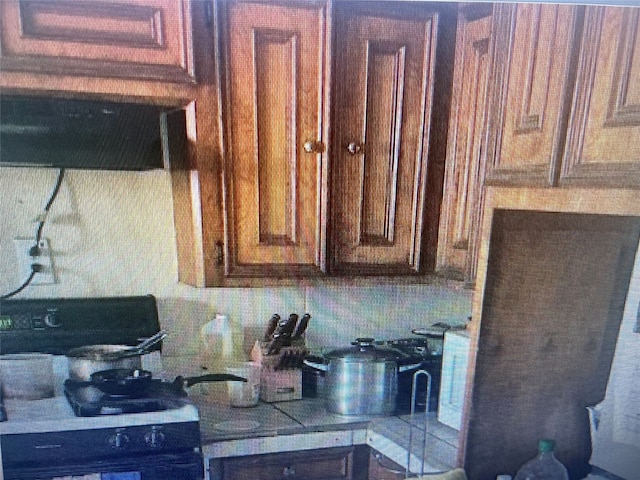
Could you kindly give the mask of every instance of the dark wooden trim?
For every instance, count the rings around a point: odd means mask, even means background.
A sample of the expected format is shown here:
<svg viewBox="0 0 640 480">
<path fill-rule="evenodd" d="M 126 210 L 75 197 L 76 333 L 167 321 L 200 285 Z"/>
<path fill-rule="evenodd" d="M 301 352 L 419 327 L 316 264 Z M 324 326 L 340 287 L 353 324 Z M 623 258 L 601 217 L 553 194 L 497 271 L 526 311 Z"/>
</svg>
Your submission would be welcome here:
<svg viewBox="0 0 640 480">
<path fill-rule="evenodd" d="M 135 79 L 181 83 L 196 83 L 196 77 L 181 68 L 149 64 L 134 64 L 123 62 L 117 62 L 90 60 L 79 60 L 68 58 L 57 58 L 32 56 L 26 57 L 9 57 L 1 56 L 2 71 L 11 72 L 30 72 L 44 74 L 62 74 L 76 76 Z"/>
</svg>

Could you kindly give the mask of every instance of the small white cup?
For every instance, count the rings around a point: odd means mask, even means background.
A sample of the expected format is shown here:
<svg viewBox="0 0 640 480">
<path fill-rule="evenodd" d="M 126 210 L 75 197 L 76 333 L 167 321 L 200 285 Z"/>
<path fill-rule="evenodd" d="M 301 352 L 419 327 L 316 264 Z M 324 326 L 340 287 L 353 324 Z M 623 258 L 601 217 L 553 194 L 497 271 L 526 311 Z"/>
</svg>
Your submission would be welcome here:
<svg viewBox="0 0 640 480">
<path fill-rule="evenodd" d="M 233 407 L 250 407 L 258 405 L 260 384 L 260 364 L 253 362 L 244 362 L 226 368 L 227 373 L 246 378 L 248 382 L 231 381 L 227 382 L 230 405 Z"/>
</svg>

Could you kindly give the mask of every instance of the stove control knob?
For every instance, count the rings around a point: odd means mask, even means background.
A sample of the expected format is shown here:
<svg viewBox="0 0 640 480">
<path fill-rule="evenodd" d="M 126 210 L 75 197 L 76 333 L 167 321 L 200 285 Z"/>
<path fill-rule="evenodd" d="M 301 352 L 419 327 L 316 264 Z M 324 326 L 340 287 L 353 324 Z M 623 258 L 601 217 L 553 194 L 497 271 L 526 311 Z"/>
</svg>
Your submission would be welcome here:
<svg viewBox="0 0 640 480">
<path fill-rule="evenodd" d="M 160 427 L 153 426 L 150 431 L 146 433 L 144 437 L 146 445 L 151 448 L 157 449 L 162 447 L 164 443 L 165 438 L 165 434 L 162 432 Z"/>
<path fill-rule="evenodd" d="M 129 442 L 129 437 L 122 431 L 117 431 L 107 439 L 107 443 L 114 449 L 125 449 Z"/>
<path fill-rule="evenodd" d="M 44 322 L 47 327 L 54 328 L 58 328 L 62 326 L 58 317 L 57 312 L 57 311 L 52 309 L 52 310 L 47 311 L 49 312 L 44 316 Z"/>
</svg>

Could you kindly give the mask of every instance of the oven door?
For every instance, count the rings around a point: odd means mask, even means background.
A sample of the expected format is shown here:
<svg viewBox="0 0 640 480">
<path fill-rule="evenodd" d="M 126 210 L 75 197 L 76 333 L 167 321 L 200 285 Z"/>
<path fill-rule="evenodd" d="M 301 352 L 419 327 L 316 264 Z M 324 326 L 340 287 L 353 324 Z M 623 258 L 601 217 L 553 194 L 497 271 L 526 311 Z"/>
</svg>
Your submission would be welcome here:
<svg viewBox="0 0 640 480">
<path fill-rule="evenodd" d="M 191 451 L 192 452 L 140 455 L 136 455 L 122 458 L 74 464 L 4 465 L 4 480 L 10 480 L 77 480 L 202 480 L 204 476 L 203 458 L 199 452 Z"/>
</svg>

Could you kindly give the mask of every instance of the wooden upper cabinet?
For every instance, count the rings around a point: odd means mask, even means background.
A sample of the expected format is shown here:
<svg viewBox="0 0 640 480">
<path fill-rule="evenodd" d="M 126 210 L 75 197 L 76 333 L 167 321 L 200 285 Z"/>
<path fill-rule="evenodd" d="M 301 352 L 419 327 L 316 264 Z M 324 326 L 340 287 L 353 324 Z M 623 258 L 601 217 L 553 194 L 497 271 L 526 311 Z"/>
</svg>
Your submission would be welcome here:
<svg viewBox="0 0 640 480">
<path fill-rule="evenodd" d="M 437 269 L 438 273 L 470 282 L 474 282 L 479 244 L 479 227 L 481 223 L 484 186 L 483 141 L 487 78 L 489 61 L 488 56 L 491 28 L 491 6 L 461 6 L 458 18 L 453 89 L 447 148 L 447 160 L 445 174 L 443 200 L 440 222 Z"/>
<path fill-rule="evenodd" d="M 493 184 L 556 185 L 561 164 L 566 130 L 566 116 L 571 102 L 572 74 L 572 54 L 576 49 L 575 40 L 581 9 L 575 6 L 543 4 L 496 4 L 494 10 L 494 30 L 491 50 L 492 62 L 487 124 L 488 131 L 486 152 L 488 167 L 487 180 Z"/>
<path fill-rule="evenodd" d="M 190 0 L 150 0 L 86 1 L 2 0 L 0 4 L 0 63 L 3 72 L 30 72 L 38 74 L 71 75 L 159 80 L 167 82 L 195 82 L 195 76 L 192 46 L 191 9 Z"/>
<path fill-rule="evenodd" d="M 350 3 L 337 3 L 336 8 L 336 40 L 334 86 L 334 136 L 332 144 L 332 270 L 337 272 L 378 273 L 409 273 L 419 271 L 427 178 L 427 163 L 431 114 L 438 15 L 433 13 L 412 14 L 402 17 L 362 11 Z"/>
<path fill-rule="evenodd" d="M 638 30 L 640 15 L 640 8 L 606 7 L 587 7 L 579 60 L 573 108 L 570 119 L 565 157 L 559 182 L 566 183 L 640 188 L 640 36 Z"/>
<path fill-rule="evenodd" d="M 316 273 L 324 270 L 324 209 L 326 181 L 324 106 L 326 93 L 324 89 L 327 29 L 326 6 L 324 2 L 261 3 L 242 1 L 231 1 L 222 3 L 223 36 L 226 79 L 225 112 L 227 160 L 225 165 L 227 186 L 227 273 L 231 275 L 291 275 Z"/>
</svg>

